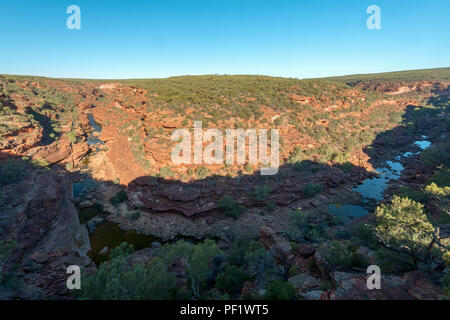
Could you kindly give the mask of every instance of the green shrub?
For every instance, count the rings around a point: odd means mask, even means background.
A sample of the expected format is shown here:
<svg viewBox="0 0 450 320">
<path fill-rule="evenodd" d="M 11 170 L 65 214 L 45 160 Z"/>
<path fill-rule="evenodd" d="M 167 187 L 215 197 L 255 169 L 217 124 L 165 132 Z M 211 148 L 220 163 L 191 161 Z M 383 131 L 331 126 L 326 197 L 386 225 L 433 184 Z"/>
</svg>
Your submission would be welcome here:
<svg viewBox="0 0 450 320">
<path fill-rule="evenodd" d="M 252 165 L 248 163 L 247 162 L 244 166 L 244 168 L 245 172 L 250 173 L 252 173 L 254 170 Z"/>
<path fill-rule="evenodd" d="M 450 187 L 446 186 L 441 188 L 436 184 L 433 181 L 432 183 L 426 186 L 424 190 L 425 193 L 431 195 L 438 196 L 436 197 L 441 197 L 450 196 Z"/>
<path fill-rule="evenodd" d="M 170 178 L 174 176 L 175 176 L 175 174 L 170 166 L 168 166 L 160 168 L 160 173 L 159 173 L 161 177 L 166 178 Z"/>
<path fill-rule="evenodd" d="M 302 193 L 307 197 L 311 197 L 320 192 L 323 190 L 323 186 L 320 184 L 314 183 L 310 182 L 312 183 L 308 183 L 302 190 Z"/>
<path fill-rule="evenodd" d="M 203 179 L 209 176 L 211 172 L 211 170 L 210 169 L 206 167 L 201 166 L 196 168 L 196 174 L 197 178 L 202 179 Z"/>
<path fill-rule="evenodd" d="M 428 199 L 428 194 L 421 191 L 416 190 L 406 187 L 401 187 L 397 195 L 403 198 L 408 198 L 417 202 L 425 203 Z"/>
<path fill-rule="evenodd" d="M 298 250 L 299 246 L 300 245 L 296 242 L 290 242 L 291 248 L 292 251 L 295 252 Z"/>
<path fill-rule="evenodd" d="M 236 294 L 241 292 L 241 289 L 244 282 L 250 279 L 249 275 L 244 271 L 242 267 L 238 267 L 234 265 L 228 265 L 219 272 L 216 278 L 216 282 L 215 287 L 221 291 L 225 291 L 232 294 Z"/>
<path fill-rule="evenodd" d="M 101 264 L 98 269 L 94 274 L 83 274 L 81 290 L 75 290 L 75 295 L 80 299 L 95 300 L 99 299 L 114 300 L 118 299 L 123 300 L 146 300 L 169 299 L 176 280 L 175 274 L 169 273 L 166 266 L 161 259 L 157 258 L 146 264 L 140 263 L 136 263 L 131 266 L 127 260 L 127 256 L 133 252 L 132 246 L 125 243 L 123 243 L 113 250 L 110 255 L 110 261 Z"/>
<path fill-rule="evenodd" d="M 271 187 L 266 185 L 262 185 L 264 186 L 255 186 L 253 190 L 250 194 L 253 200 L 257 202 L 261 202 L 266 200 L 268 196 L 272 191 Z"/>
<path fill-rule="evenodd" d="M 264 297 L 264 298 L 270 300 L 291 300 L 295 298 L 296 292 L 295 287 L 291 284 L 287 282 L 284 282 L 280 280 L 277 280 L 273 282 L 267 287 Z"/>
<path fill-rule="evenodd" d="M 288 161 L 290 164 L 294 165 L 304 160 L 305 160 L 305 155 L 301 147 L 296 147 L 293 152 L 292 152 Z"/>
<path fill-rule="evenodd" d="M 434 228 L 423 211 L 423 205 L 410 199 L 394 196 L 389 204 L 383 204 L 377 207 L 375 211 L 376 223 L 375 231 L 379 239 L 389 246 L 420 256 L 426 253 L 427 249 L 433 238 Z"/>
<path fill-rule="evenodd" d="M 336 241 L 331 241 L 320 247 L 319 250 L 327 261 L 334 266 L 338 267 L 349 268 L 355 267 L 358 268 L 366 268 L 368 265 L 368 263 L 364 257 L 364 256 L 356 252 L 357 248 L 352 246 L 342 244 Z"/>
<path fill-rule="evenodd" d="M 205 288 L 207 283 L 211 276 L 211 272 L 216 258 L 223 256 L 223 252 L 219 248 L 217 244 L 212 240 L 208 239 L 203 242 L 194 245 L 183 240 L 179 240 L 174 244 L 167 244 L 155 250 L 155 254 L 163 260 L 166 265 L 172 265 L 174 261 L 182 258 L 187 259 L 188 265 L 186 271 L 189 280 L 188 287 L 192 289 L 192 293 L 195 298 L 201 298 L 201 293 Z"/>
<path fill-rule="evenodd" d="M 435 172 L 435 173 L 432 178 L 427 182 L 430 183 L 434 182 L 437 186 L 442 187 L 450 186 L 450 169 L 445 167 L 444 167 Z"/>
<path fill-rule="evenodd" d="M 289 226 L 287 232 L 290 238 L 296 241 L 305 241 L 303 240 L 314 242 L 320 240 L 325 233 L 326 228 L 329 225 L 325 223 L 315 223 L 313 216 L 299 209 L 297 210 L 291 210 L 287 211 Z"/>
<path fill-rule="evenodd" d="M 449 144 L 442 146 L 442 150 L 441 148 L 431 148 L 423 151 L 421 155 L 422 163 L 427 166 L 432 167 L 436 167 L 440 165 L 446 166 L 450 166 L 450 144 Z"/>
<path fill-rule="evenodd" d="M 231 196 L 227 195 L 220 199 L 218 205 L 220 210 L 222 210 L 225 214 L 225 215 L 235 218 L 233 219 L 237 219 L 240 213 L 241 213 L 245 210 L 244 206 L 237 203 Z"/>
<path fill-rule="evenodd" d="M 49 163 L 44 159 L 38 158 L 31 161 L 31 162 L 34 167 L 39 168 L 45 168 L 49 166 Z"/>
<path fill-rule="evenodd" d="M 120 190 L 116 195 L 110 198 L 110 200 L 109 200 L 112 205 L 116 205 L 125 201 L 126 199 L 127 201 L 127 196 L 125 191 L 124 190 Z"/>
<path fill-rule="evenodd" d="M 376 264 L 386 273 L 390 273 L 400 275 L 402 275 L 407 272 L 416 270 L 417 266 L 415 261 L 411 255 L 403 253 L 395 252 L 391 250 L 384 248 L 379 248 L 376 252 Z"/>
<path fill-rule="evenodd" d="M 292 277 L 301 273 L 298 267 L 296 266 L 291 266 L 288 272 L 289 277 Z"/>
<path fill-rule="evenodd" d="M 266 204 L 265 208 L 266 212 L 271 213 L 269 212 L 273 212 L 277 207 L 277 204 L 275 202 L 271 201 L 270 201 Z"/>
<path fill-rule="evenodd" d="M 351 169 L 355 166 L 350 162 L 345 162 L 343 163 L 338 167 L 346 173 L 350 173 Z"/>
<path fill-rule="evenodd" d="M 67 137 L 70 143 L 71 142 L 73 144 L 77 143 L 77 136 L 75 131 L 71 131 L 67 133 Z"/>
</svg>

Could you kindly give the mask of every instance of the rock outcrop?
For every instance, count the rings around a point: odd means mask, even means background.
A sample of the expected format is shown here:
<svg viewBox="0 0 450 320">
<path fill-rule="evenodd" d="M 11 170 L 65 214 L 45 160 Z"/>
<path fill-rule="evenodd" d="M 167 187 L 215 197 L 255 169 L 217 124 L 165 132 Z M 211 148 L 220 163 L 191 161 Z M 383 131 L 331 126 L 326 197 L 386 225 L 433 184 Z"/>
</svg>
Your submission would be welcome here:
<svg viewBox="0 0 450 320">
<path fill-rule="evenodd" d="M 0 205 L 0 240 L 8 242 L 15 242 L 16 246 L 3 268 L 2 272 L 18 278 L 20 285 L 14 288 L 4 287 L 0 292 L 1 298 L 24 298 L 43 299 L 51 297 L 65 297 L 69 293 L 65 283 L 69 275 L 66 272 L 68 266 L 75 265 L 82 267 L 91 265 L 91 261 L 87 254 L 91 248 L 86 228 L 79 223 L 77 212 L 72 202 L 72 184 L 70 179 L 66 174 L 48 170 L 30 170 L 21 181 L 4 187 L 5 194 Z"/>
<path fill-rule="evenodd" d="M 368 290 L 367 285 L 367 274 L 360 274 L 340 272 L 334 272 L 332 279 L 337 288 L 328 292 L 326 298 L 333 300 L 366 300 L 370 299 L 383 300 L 430 300 L 441 299 L 443 294 L 441 289 L 421 276 L 419 272 L 414 272 L 408 273 L 401 277 L 397 276 L 381 276 L 381 289 Z"/>
</svg>

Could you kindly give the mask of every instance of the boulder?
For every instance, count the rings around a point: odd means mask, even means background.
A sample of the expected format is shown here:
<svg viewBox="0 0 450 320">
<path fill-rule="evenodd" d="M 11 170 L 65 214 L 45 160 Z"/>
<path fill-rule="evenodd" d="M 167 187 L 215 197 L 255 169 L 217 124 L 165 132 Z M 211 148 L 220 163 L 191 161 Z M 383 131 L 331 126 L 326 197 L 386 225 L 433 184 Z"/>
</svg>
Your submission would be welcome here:
<svg viewBox="0 0 450 320">
<path fill-rule="evenodd" d="M 291 247 L 289 242 L 283 238 L 277 235 L 273 229 L 266 226 L 261 228 L 260 233 L 261 241 L 264 247 L 272 253 L 276 261 L 280 264 L 285 264 L 289 262 L 291 258 Z"/>
<path fill-rule="evenodd" d="M 289 278 L 288 282 L 292 284 L 296 289 L 299 292 L 305 292 L 320 285 L 320 281 L 316 278 L 310 275 L 305 273 L 302 273 Z"/>
<path fill-rule="evenodd" d="M 102 223 L 103 223 L 104 219 L 101 217 L 94 217 L 86 223 L 86 226 L 89 234 L 92 234 L 97 227 Z"/>
<path fill-rule="evenodd" d="M 79 205 L 79 207 L 83 209 L 83 208 L 87 208 L 95 206 L 94 205 L 94 203 L 93 202 L 89 200 L 84 200 L 86 201 L 82 201 Z"/>
<path fill-rule="evenodd" d="M 304 299 L 307 300 L 321 300 L 324 294 L 324 291 L 318 290 L 312 290 L 305 293 L 299 293 L 299 296 Z"/>
<path fill-rule="evenodd" d="M 313 258 L 321 274 L 324 278 L 329 279 L 331 278 L 331 273 L 333 269 L 332 265 L 326 260 L 323 254 L 323 246 L 327 246 L 326 245 L 325 243 L 321 248 L 322 250 L 317 250 L 314 254 Z"/>
<path fill-rule="evenodd" d="M 312 245 L 304 244 L 300 244 L 298 247 L 297 253 L 301 256 L 305 258 L 307 258 L 313 256 L 316 251 L 316 246 Z"/>
</svg>

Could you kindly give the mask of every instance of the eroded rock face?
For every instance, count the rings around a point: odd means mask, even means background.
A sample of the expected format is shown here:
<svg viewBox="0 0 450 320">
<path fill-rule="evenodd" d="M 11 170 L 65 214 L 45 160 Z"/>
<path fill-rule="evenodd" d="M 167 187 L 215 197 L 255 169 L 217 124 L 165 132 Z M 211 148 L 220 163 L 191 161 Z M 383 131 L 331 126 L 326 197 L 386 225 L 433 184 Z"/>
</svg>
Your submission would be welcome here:
<svg viewBox="0 0 450 320">
<path fill-rule="evenodd" d="M 259 181 L 260 176 L 256 175 L 236 178 L 219 177 L 193 181 L 188 183 L 161 179 L 156 180 L 149 177 L 142 177 L 136 179 L 128 185 L 127 194 L 131 205 L 137 208 L 160 212 L 176 211 L 188 216 L 211 211 L 218 209 L 218 202 L 225 194 L 230 195 L 239 203 L 244 205 L 248 208 L 264 206 L 268 201 L 272 201 L 282 206 L 286 206 L 298 200 L 308 198 L 302 191 L 307 184 L 312 182 L 320 184 L 325 187 L 325 192 L 333 188 L 342 187 L 346 182 L 350 185 L 368 175 L 364 170 L 355 170 L 354 174 L 349 175 L 336 168 L 332 168 L 315 174 L 300 172 L 293 170 L 288 170 L 284 179 L 275 178 L 264 181 Z M 260 185 L 268 185 L 272 191 L 264 201 L 258 202 L 252 198 L 251 193 L 254 187 Z M 302 206 L 303 208 L 316 207 L 326 204 L 329 198 L 318 195 L 318 197 L 312 198 Z"/>
<path fill-rule="evenodd" d="M 282 237 L 278 236 L 272 228 L 266 226 L 260 229 L 260 233 L 261 241 L 264 247 L 272 253 L 276 261 L 281 264 L 286 264 L 290 262 L 291 258 L 291 252 L 290 243 Z"/>
<path fill-rule="evenodd" d="M 86 228 L 80 225 L 77 212 L 72 202 L 72 184 L 69 178 L 64 174 L 51 171 L 30 171 L 22 181 L 4 187 L 5 196 L 0 207 L 0 239 L 4 241 L 14 241 L 18 244 L 3 268 L 3 273 L 14 272 L 23 284 L 22 288 L 13 288 L 16 290 L 8 290 L 5 298 L 23 298 L 44 299 L 50 297 L 62 298 L 68 294 L 66 283 L 67 277 L 66 270 L 69 265 L 77 265 L 81 267 L 90 265 L 91 261 L 87 254 L 91 248 Z"/>
</svg>

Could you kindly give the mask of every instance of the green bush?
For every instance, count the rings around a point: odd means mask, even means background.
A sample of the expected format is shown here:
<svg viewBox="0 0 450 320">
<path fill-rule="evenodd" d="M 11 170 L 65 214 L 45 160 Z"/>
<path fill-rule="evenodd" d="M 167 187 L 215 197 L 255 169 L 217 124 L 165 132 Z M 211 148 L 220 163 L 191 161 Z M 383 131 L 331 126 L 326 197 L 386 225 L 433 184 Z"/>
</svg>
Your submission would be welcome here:
<svg viewBox="0 0 450 320">
<path fill-rule="evenodd" d="M 342 170 L 346 173 L 350 173 L 351 169 L 355 166 L 350 162 L 345 162 L 343 163 L 339 166 L 341 170 Z"/>
<path fill-rule="evenodd" d="M 253 200 L 257 202 L 261 202 L 266 200 L 268 196 L 272 191 L 271 187 L 267 186 L 268 185 L 265 185 L 261 186 L 256 186 L 250 194 Z"/>
<path fill-rule="evenodd" d="M 292 277 L 301 273 L 299 267 L 295 266 L 291 266 L 288 272 L 289 277 Z"/>
<path fill-rule="evenodd" d="M 71 131 L 67 133 L 67 137 L 70 143 L 71 142 L 73 144 L 77 143 L 77 136 L 75 131 Z"/>
<path fill-rule="evenodd" d="M 188 287 L 192 289 L 192 293 L 195 298 L 201 298 L 201 293 L 205 288 L 208 281 L 211 277 L 212 271 L 216 257 L 220 257 L 224 254 L 213 240 L 208 239 L 203 242 L 194 245 L 183 240 L 179 240 L 174 244 L 166 244 L 162 247 L 155 250 L 155 253 L 163 260 L 166 265 L 172 265 L 174 261 L 182 258 L 187 259 L 188 264 L 186 271 L 189 280 Z"/>
<path fill-rule="evenodd" d="M 364 258 L 365 257 L 357 252 L 356 253 L 357 247 L 342 244 L 336 241 L 328 242 L 320 247 L 319 250 L 327 261 L 334 266 L 338 267 L 349 268 L 355 267 L 358 268 L 366 268 L 368 265 L 368 261 Z"/>
<path fill-rule="evenodd" d="M 249 275 L 244 271 L 242 267 L 238 267 L 234 265 L 228 265 L 219 272 L 216 278 L 216 282 L 215 287 L 221 291 L 225 291 L 232 294 L 236 294 L 241 292 L 241 289 L 244 282 L 250 279 Z"/>
<path fill-rule="evenodd" d="M 450 196 L 450 187 L 446 186 L 441 188 L 436 184 L 433 181 L 432 183 L 426 186 L 424 190 L 425 193 L 431 195 L 435 196 L 440 197 Z"/>
<path fill-rule="evenodd" d="M 422 163 L 427 166 L 432 167 L 436 167 L 441 165 L 449 167 L 450 165 L 450 143 L 445 144 L 442 148 L 431 148 L 423 151 L 421 155 Z"/>
<path fill-rule="evenodd" d="M 161 259 L 157 258 L 146 264 L 138 263 L 130 265 L 126 257 L 133 252 L 132 246 L 125 243 L 111 251 L 110 260 L 106 263 L 102 263 L 94 274 L 83 274 L 81 290 L 76 290 L 75 294 L 79 299 L 96 300 L 130 300 L 146 300 L 169 299 L 173 290 L 176 278 L 174 274 L 168 272 L 167 268 Z"/>
<path fill-rule="evenodd" d="M 424 192 L 416 190 L 406 187 L 401 187 L 397 195 L 403 198 L 408 198 L 417 202 L 425 203 L 428 199 L 428 194 Z"/>
<path fill-rule="evenodd" d="M 386 273 L 390 273 L 398 275 L 402 275 L 407 272 L 416 270 L 417 266 L 415 261 L 411 255 L 403 253 L 395 252 L 391 250 L 384 248 L 380 248 L 376 250 L 376 264 Z"/>
<path fill-rule="evenodd" d="M 284 282 L 280 280 L 277 280 L 273 282 L 267 287 L 264 297 L 264 298 L 270 300 L 291 300 L 295 298 L 296 292 L 295 287 L 291 284 L 287 282 Z"/>
<path fill-rule="evenodd" d="M 308 183 L 302 190 L 302 193 L 307 197 L 311 197 L 320 192 L 323 190 L 323 186 L 320 184 L 314 183 L 310 182 L 312 183 Z"/>
<path fill-rule="evenodd" d="M 305 155 L 301 147 L 296 147 L 293 152 L 292 152 L 288 161 L 290 164 L 294 165 L 304 160 L 305 160 Z"/>
<path fill-rule="evenodd" d="M 109 200 L 112 205 L 116 205 L 125 201 L 126 199 L 127 201 L 127 196 L 125 191 L 124 190 L 120 190 L 122 191 L 116 192 L 118 193 L 114 196 L 109 199 L 111 200 Z"/>
<path fill-rule="evenodd" d="M 49 166 L 49 163 L 44 159 L 38 158 L 31 161 L 31 162 L 34 167 L 39 168 L 45 168 Z"/>
<path fill-rule="evenodd" d="M 315 223 L 313 216 L 299 209 L 297 210 L 291 210 L 287 211 L 289 226 L 287 232 L 290 238 L 296 241 L 305 241 L 315 242 L 322 239 L 322 237 L 325 233 L 326 227 L 328 227 L 328 223 Z"/>
<path fill-rule="evenodd" d="M 266 204 L 265 208 L 266 212 L 271 213 L 269 212 L 273 212 L 277 207 L 277 204 L 275 202 L 271 201 L 270 201 Z"/>
<path fill-rule="evenodd" d="M 442 187 L 446 187 L 446 186 L 450 187 L 450 169 L 445 167 L 444 167 L 435 172 L 435 173 L 432 178 L 427 182 L 429 183 L 433 183 L 433 182 L 438 185 L 436 186 Z"/>
<path fill-rule="evenodd" d="M 196 174 L 197 178 L 202 179 L 203 179 L 209 176 L 211 172 L 211 170 L 210 169 L 206 167 L 201 166 L 196 168 Z"/>
<path fill-rule="evenodd" d="M 227 195 L 220 199 L 218 205 L 220 210 L 222 210 L 225 214 L 225 215 L 235 218 L 233 219 L 237 219 L 240 214 L 241 213 L 245 210 L 244 206 L 237 203 L 231 196 Z"/>
<path fill-rule="evenodd" d="M 160 173 L 159 173 L 161 177 L 166 178 L 170 178 L 174 176 L 175 176 L 175 174 L 170 166 L 168 166 L 160 168 Z"/>
<path fill-rule="evenodd" d="M 421 256 L 427 252 L 427 249 L 433 238 L 434 228 L 423 211 L 423 205 L 410 199 L 394 196 L 389 204 L 383 204 L 377 207 L 375 211 L 376 223 L 375 231 L 379 239 L 386 244 L 392 247 L 408 252 L 412 254 Z"/>
<path fill-rule="evenodd" d="M 245 172 L 250 173 L 252 173 L 254 170 L 252 165 L 248 163 L 247 162 L 244 166 L 244 168 Z"/>
</svg>

